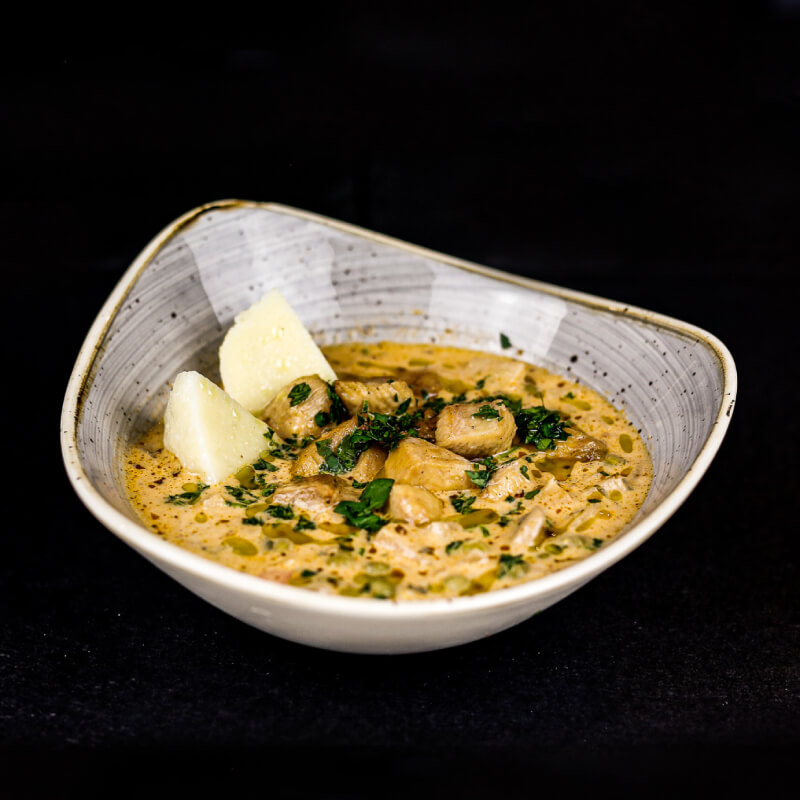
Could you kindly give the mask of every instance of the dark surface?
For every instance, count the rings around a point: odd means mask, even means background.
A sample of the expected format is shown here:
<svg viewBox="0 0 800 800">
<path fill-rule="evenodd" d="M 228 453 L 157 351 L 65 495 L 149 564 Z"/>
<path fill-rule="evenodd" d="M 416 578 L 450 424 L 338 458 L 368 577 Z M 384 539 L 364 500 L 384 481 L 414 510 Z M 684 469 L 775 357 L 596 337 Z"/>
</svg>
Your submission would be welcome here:
<svg viewBox="0 0 800 800">
<path fill-rule="evenodd" d="M 290 25 L 265 37 L 260 49 L 160 53 L 54 50 L 9 60 L 2 74 L 0 246 L 6 289 L 7 463 L 23 465 L 18 493 L 4 508 L 6 547 L 0 562 L 0 796 L 127 796 L 183 790 L 183 781 L 242 796 L 275 796 L 274 770 L 296 765 L 297 794 L 348 797 L 359 787 L 381 796 L 407 795 L 429 781 L 438 794 L 518 797 L 558 788 L 664 794 L 738 786 L 776 797 L 786 791 L 791 760 L 800 755 L 800 588 L 797 541 L 796 292 L 788 285 L 798 265 L 800 196 L 800 18 L 789 0 L 707 16 L 624 4 L 612 15 L 425 18 L 425 25 L 329 11 L 314 30 Z M 712 331 L 730 347 L 740 370 L 740 397 L 728 437 L 703 482 L 671 521 L 640 549 L 567 600 L 513 630 L 457 649 L 406 657 L 358 657 L 303 648 L 250 629 L 189 594 L 109 534 L 74 497 L 61 469 L 57 438 L 60 399 L 83 336 L 114 283 L 151 236 L 188 208 L 223 197 L 277 201 L 322 213 L 468 259 L 670 314 Z M 259 790 L 243 788 L 255 773 Z"/>
</svg>

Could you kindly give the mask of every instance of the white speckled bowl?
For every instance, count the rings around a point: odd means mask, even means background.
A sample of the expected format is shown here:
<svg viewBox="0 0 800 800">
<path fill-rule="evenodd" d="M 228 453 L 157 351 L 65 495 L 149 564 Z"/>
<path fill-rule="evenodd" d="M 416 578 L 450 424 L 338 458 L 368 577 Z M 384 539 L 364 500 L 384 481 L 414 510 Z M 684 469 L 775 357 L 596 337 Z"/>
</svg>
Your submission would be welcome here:
<svg viewBox="0 0 800 800">
<path fill-rule="evenodd" d="M 131 265 L 95 320 L 80 352 L 66 392 L 62 417 L 62 450 L 68 474 L 79 497 L 105 526 L 190 590 L 243 621 L 281 637 L 329 649 L 369 653 L 400 653 L 444 648 L 484 637 L 516 624 L 565 597 L 640 545 L 672 515 L 699 481 L 717 451 L 729 423 L 736 392 L 736 374 L 731 355 L 720 341 L 698 328 L 670 318 L 485 268 L 315 215 L 272 204 L 223 201 L 192 210 L 162 231 Z M 140 525 L 124 491 L 123 451 L 130 436 L 160 418 L 171 379 L 181 370 L 196 369 L 217 381 L 216 349 L 234 316 L 274 286 L 281 290 L 320 344 L 353 338 L 368 340 L 432 341 L 500 352 L 498 332 L 505 332 L 529 361 L 575 377 L 613 399 L 642 431 L 654 461 L 655 477 L 649 496 L 636 518 L 617 539 L 584 560 L 545 578 L 478 596 L 400 603 L 325 595 L 248 576 L 167 543 Z"/>
</svg>

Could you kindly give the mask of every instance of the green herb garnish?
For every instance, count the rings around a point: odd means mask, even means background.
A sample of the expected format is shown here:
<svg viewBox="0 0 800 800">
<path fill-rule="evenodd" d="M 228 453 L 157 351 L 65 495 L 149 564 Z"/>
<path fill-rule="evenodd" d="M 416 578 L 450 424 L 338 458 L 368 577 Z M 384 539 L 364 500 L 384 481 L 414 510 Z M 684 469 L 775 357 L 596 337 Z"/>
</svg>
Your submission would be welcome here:
<svg viewBox="0 0 800 800">
<path fill-rule="evenodd" d="M 501 578 L 507 575 L 516 567 L 526 564 L 526 563 L 522 555 L 516 555 L 504 554 L 500 556 L 497 572 L 497 577 Z"/>
<path fill-rule="evenodd" d="M 227 485 L 223 488 L 234 498 L 234 502 L 226 498 L 225 503 L 230 506 L 236 506 L 245 507 L 257 501 L 258 497 L 253 493 L 247 489 L 241 486 L 235 487 Z"/>
<path fill-rule="evenodd" d="M 422 406 L 425 408 L 429 408 L 435 412 L 433 413 L 439 414 L 447 404 L 447 403 L 443 398 L 439 397 L 431 397 L 426 399 Z"/>
<path fill-rule="evenodd" d="M 461 495 L 459 496 L 454 496 L 450 498 L 450 502 L 457 513 L 461 514 L 465 514 L 471 510 L 471 507 L 477 498 L 473 496 L 471 497 Z"/>
<path fill-rule="evenodd" d="M 314 421 L 317 426 L 321 428 L 326 426 L 330 420 L 330 416 L 327 412 L 321 411 L 316 413 L 314 417 Z"/>
<path fill-rule="evenodd" d="M 262 458 L 253 463 L 252 465 L 255 470 L 274 472 L 278 470 L 278 467 Z"/>
<path fill-rule="evenodd" d="M 455 540 L 446 545 L 445 550 L 446 554 L 450 555 L 457 550 L 464 544 L 464 540 Z"/>
<path fill-rule="evenodd" d="M 201 483 L 193 484 L 196 488 L 182 492 L 183 493 L 168 496 L 165 501 L 171 504 L 184 506 L 195 504 L 204 490 L 208 488 L 208 485 Z"/>
<path fill-rule="evenodd" d="M 387 521 L 374 513 L 387 502 L 394 480 L 390 479 L 376 479 L 367 484 L 360 496 L 359 501 L 343 501 L 337 504 L 334 510 L 342 515 L 352 525 L 363 529 L 370 533 L 376 533 Z"/>
<path fill-rule="evenodd" d="M 291 505 L 272 504 L 265 510 L 268 514 L 276 518 L 283 519 L 291 519 L 295 516 Z"/>
<path fill-rule="evenodd" d="M 471 416 L 487 420 L 495 419 L 500 420 L 501 416 L 498 410 L 489 405 L 484 405 L 475 413 Z"/>
<path fill-rule="evenodd" d="M 327 388 L 328 395 L 331 402 L 331 406 L 329 411 L 330 419 L 337 424 L 349 418 L 349 412 L 341 399 L 335 391 L 333 387 L 329 384 Z"/>
<path fill-rule="evenodd" d="M 311 530 L 316 529 L 316 524 L 310 519 L 306 517 L 300 516 L 294 528 L 295 531 Z"/>
<path fill-rule="evenodd" d="M 547 409 L 542 405 L 535 407 L 523 409 L 514 416 L 519 432 L 525 444 L 533 444 L 539 450 L 555 449 L 555 441 L 565 441 L 570 434 L 564 429 L 571 424 L 562 418 L 561 412 Z"/>
<path fill-rule="evenodd" d="M 465 470 L 467 477 L 476 485 L 481 488 L 485 488 L 498 466 L 496 460 L 490 456 L 477 463 L 480 469 L 474 470 Z"/>
<path fill-rule="evenodd" d="M 505 349 L 512 347 L 512 343 L 507 335 L 503 333 L 500 333 L 500 343 L 502 348 Z"/>
<path fill-rule="evenodd" d="M 306 400 L 310 394 L 311 388 L 307 383 L 303 382 L 295 385 L 288 393 L 288 397 L 291 407 L 294 407 L 300 404 Z"/>
</svg>

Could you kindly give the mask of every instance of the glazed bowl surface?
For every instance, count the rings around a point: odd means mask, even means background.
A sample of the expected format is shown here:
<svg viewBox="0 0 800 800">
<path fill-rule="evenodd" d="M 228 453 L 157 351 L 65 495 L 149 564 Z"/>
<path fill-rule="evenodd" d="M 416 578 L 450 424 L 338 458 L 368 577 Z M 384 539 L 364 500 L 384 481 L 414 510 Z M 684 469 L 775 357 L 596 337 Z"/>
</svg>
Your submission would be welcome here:
<svg viewBox="0 0 800 800">
<path fill-rule="evenodd" d="M 711 334 L 678 320 L 472 264 L 342 223 L 280 205 L 229 200 L 212 203 L 187 213 L 158 234 L 128 269 L 97 317 L 79 354 L 64 399 L 61 433 L 63 456 L 71 483 L 86 506 L 107 528 L 194 593 L 241 620 L 277 636 L 327 649 L 368 653 L 416 652 L 447 647 L 482 638 L 520 622 L 567 596 L 640 545 L 672 515 L 698 483 L 718 449 L 730 420 L 736 389 L 735 365 L 725 346 Z M 129 440 L 161 418 L 173 377 L 182 370 L 195 369 L 218 382 L 217 350 L 235 315 L 274 287 L 279 288 L 320 345 L 352 340 L 427 341 L 501 353 L 500 331 L 524 352 L 521 358 L 588 384 L 623 409 L 641 432 L 653 460 L 654 481 L 642 509 L 620 536 L 586 559 L 541 579 L 477 596 L 401 603 L 325 595 L 242 574 L 164 541 L 141 525 L 125 492 L 123 457 Z"/>
</svg>

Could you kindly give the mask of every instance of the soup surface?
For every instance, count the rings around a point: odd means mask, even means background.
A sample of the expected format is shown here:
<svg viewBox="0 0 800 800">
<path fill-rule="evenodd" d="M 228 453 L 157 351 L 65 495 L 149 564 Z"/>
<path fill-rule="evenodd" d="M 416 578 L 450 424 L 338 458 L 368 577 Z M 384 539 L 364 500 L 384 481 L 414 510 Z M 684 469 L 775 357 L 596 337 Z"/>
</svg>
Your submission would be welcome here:
<svg viewBox="0 0 800 800">
<path fill-rule="evenodd" d="M 644 502 L 653 474 L 645 444 L 625 415 L 591 389 L 514 358 L 450 347 L 382 342 L 332 345 L 322 349 L 340 379 L 330 386 L 313 375 L 289 383 L 261 414 L 270 426 L 260 458 L 220 483 L 206 487 L 163 447 L 161 425 L 130 446 L 126 465 L 128 494 L 143 523 L 166 540 L 239 571 L 325 593 L 406 601 L 475 594 L 542 577 L 590 555 L 621 531 Z"/>
</svg>

